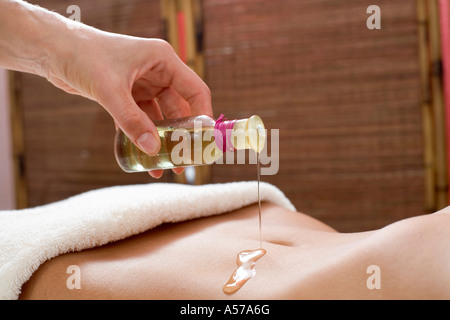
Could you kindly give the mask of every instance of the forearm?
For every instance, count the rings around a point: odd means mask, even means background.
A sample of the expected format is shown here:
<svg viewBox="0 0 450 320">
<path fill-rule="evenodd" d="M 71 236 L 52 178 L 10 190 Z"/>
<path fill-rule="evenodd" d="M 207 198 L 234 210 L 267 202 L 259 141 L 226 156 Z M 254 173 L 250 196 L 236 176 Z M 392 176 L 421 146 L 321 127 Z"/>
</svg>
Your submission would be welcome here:
<svg viewBox="0 0 450 320">
<path fill-rule="evenodd" d="M 64 41 L 64 33 L 67 32 L 67 19 L 58 14 L 28 3 L 22 1 L 12 0 L 0 0 L 0 67 L 13 70 L 31 73 L 46 77 L 48 72 L 48 65 L 55 55 L 63 55 L 61 41 Z"/>
</svg>

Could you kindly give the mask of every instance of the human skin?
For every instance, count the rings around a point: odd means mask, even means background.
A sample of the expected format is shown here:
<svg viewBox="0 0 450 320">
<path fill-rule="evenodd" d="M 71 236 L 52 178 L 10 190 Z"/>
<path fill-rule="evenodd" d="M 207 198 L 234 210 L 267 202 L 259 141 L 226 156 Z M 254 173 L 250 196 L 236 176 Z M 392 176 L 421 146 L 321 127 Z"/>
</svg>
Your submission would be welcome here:
<svg viewBox="0 0 450 320">
<path fill-rule="evenodd" d="M 255 263 L 256 275 L 234 294 L 228 296 L 221 289 L 236 268 L 236 256 L 240 251 L 259 248 L 258 207 L 253 205 L 229 213 L 172 224 L 166 224 L 136 236 L 100 247 L 62 255 L 45 262 L 23 287 L 20 299 L 450 299 L 450 237 L 449 233 L 450 217 L 446 211 L 437 214 L 418 216 L 397 222 L 378 230 L 356 233 L 339 233 L 321 222 L 304 214 L 287 210 L 268 203 L 262 203 L 262 230 L 263 248 L 268 252 Z M 70 275 L 66 270 L 71 264 L 80 267 L 81 289 L 68 289 L 66 282 Z M 380 289 L 369 289 L 367 282 L 372 273 L 367 270 L 372 264 L 379 267 Z"/>
<path fill-rule="evenodd" d="M 160 150 L 160 139 L 153 121 L 165 118 L 177 118 L 193 115 L 212 115 L 211 94 L 206 84 L 187 66 L 181 61 L 167 42 L 159 39 L 148 39 L 106 32 L 66 18 L 58 14 L 22 1 L 12 0 L 0 0 L 0 68 L 4 68 L 38 75 L 44 77 L 57 87 L 69 93 L 79 95 L 97 102 L 111 115 L 115 122 L 130 139 L 146 153 L 154 155 Z M 162 170 L 154 170 L 149 173 L 157 179 L 162 175 Z M 181 173 L 183 168 L 173 169 L 177 173 Z"/>
</svg>

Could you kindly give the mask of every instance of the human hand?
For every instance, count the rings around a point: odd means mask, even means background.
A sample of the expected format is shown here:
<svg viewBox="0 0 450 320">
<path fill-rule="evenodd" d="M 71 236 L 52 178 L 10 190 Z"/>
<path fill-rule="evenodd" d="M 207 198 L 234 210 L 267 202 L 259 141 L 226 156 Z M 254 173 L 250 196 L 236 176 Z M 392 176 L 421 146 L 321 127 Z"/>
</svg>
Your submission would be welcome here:
<svg viewBox="0 0 450 320">
<path fill-rule="evenodd" d="M 170 45 L 162 40 L 140 38 L 105 32 L 66 18 L 60 15 L 23 1 L 9 0 L 0 2 L 0 67 L 39 75 L 45 77 L 56 86 L 70 93 L 80 95 L 97 102 L 109 112 L 116 124 L 140 149 L 153 156 L 160 150 L 160 139 L 152 120 L 156 120 L 204 114 L 212 116 L 211 95 L 208 87 L 196 74 L 179 59 Z M 149 173 L 154 177 L 160 177 L 163 170 L 156 170 Z M 184 169 L 174 169 L 179 174 Z"/>
<path fill-rule="evenodd" d="M 67 92 L 80 95 L 98 102 L 110 113 L 116 124 L 140 149 L 151 155 L 157 154 L 160 147 L 160 139 L 152 120 L 160 120 L 164 118 L 177 118 L 193 115 L 205 114 L 212 116 L 211 97 L 209 89 L 199 77 L 179 59 L 172 48 L 167 42 L 157 39 L 146 39 L 107 33 L 91 28 L 80 30 L 74 30 L 71 50 L 66 50 L 64 54 L 47 61 L 47 77 L 50 82 Z M 155 178 L 160 178 L 164 170 L 151 170 L 150 175 Z M 184 168 L 177 168 L 172 170 L 179 175 Z"/>
</svg>

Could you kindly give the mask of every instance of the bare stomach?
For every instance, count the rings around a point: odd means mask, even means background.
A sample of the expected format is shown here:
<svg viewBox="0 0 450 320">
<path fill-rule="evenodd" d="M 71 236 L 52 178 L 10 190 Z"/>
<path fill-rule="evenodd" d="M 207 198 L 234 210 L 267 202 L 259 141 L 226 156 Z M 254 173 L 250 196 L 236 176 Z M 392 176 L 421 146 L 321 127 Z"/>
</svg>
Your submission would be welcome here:
<svg viewBox="0 0 450 320">
<path fill-rule="evenodd" d="M 409 219 L 375 231 L 359 233 L 343 234 L 304 214 L 289 211 L 268 203 L 262 203 L 262 246 L 267 253 L 259 259 L 254 267 L 256 274 L 233 294 L 224 293 L 223 287 L 237 266 L 235 260 L 240 251 L 260 248 L 257 204 L 230 213 L 173 224 L 166 224 L 136 236 L 100 247 L 59 256 L 43 264 L 23 287 L 20 299 L 355 299 L 450 298 L 449 253 L 450 246 L 447 226 L 450 222 L 447 215 L 431 215 Z M 69 266 L 76 266 L 78 272 L 79 288 L 70 287 Z"/>
</svg>

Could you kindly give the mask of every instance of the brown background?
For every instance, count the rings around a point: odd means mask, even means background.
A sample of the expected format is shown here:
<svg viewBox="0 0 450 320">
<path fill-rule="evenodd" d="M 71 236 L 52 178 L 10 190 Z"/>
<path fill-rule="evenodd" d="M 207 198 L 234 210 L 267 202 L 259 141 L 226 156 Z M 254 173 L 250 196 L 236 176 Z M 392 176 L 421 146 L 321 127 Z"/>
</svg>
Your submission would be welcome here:
<svg viewBox="0 0 450 320">
<path fill-rule="evenodd" d="M 423 123 L 421 107 L 417 11 L 416 1 L 392 0 L 378 0 L 376 4 L 381 7 L 382 30 L 368 30 L 366 26 L 367 8 L 374 1 L 352 0 L 269 0 L 237 1 L 203 0 L 203 48 L 205 68 L 205 80 L 211 88 L 215 115 L 223 113 L 229 118 L 240 118 L 260 114 L 268 129 L 280 129 L 280 169 L 276 175 L 262 177 L 263 181 L 275 184 L 290 198 L 298 210 L 309 214 L 342 231 L 364 230 L 381 227 L 398 219 L 424 213 L 424 159 Z M 146 183 L 154 181 L 146 174 L 128 174 L 121 172 L 115 162 L 113 150 L 114 125 L 108 114 L 94 102 L 62 92 L 43 79 L 29 74 L 15 74 L 16 101 L 22 118 L 24 138 L 24 175 L 27 191 L 27 206 L 35 206 L 58 200 L 91 189 L 120 184 Z M 83 1 L 46 0 L 34 2 L 69 17 L 66 8 L 73 3 L 80 7 L 82 22 L 107 31 L 145 37 L 165 38 L 159 0 Z M 256 167 L 252 165 L 213 165 L 211 181 L 215 183 L 256 179 Z M 173 181 L 172 173 L 167 171 L 161 181 Z"/>
</svg>

